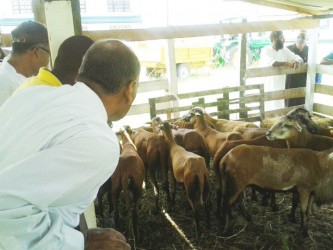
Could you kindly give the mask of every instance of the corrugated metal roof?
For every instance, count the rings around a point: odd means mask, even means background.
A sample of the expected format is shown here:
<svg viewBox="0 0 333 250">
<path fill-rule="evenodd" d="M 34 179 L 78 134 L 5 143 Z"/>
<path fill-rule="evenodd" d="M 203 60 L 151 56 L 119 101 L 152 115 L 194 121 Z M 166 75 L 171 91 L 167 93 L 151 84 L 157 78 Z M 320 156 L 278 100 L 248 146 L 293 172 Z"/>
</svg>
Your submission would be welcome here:
<svg viewBox="0 0 333 250">
<path fill-rule="evenodd" d="M 277 8 L 296 12 L 306 15 L 321 16 L 333 15 L 333 1 L 331 0 L 241 0 L 241 1 L 264 6 Z"/>
</svg>

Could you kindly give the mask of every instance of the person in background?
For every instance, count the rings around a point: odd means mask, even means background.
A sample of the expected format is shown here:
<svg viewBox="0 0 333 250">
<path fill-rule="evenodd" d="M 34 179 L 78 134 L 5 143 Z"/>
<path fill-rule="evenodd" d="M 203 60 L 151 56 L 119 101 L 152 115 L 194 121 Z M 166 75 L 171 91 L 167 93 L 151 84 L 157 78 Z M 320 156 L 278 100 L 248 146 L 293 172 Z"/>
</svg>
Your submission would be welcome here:
<svg viewBox="0 0 333 250">
<path fill-rule="evenodd" d="M 49 62 L 50 53 L 47 29 L 40 23 L 32 21 L 28 21 L 22 23 L 11 32 L 13 42 L 12 45 L 12 51 L 3 61 L 0 66 L 0 106 L 10 97 L 17 87 L 21 84 L 28 78 L 38 74 L 39 68 L 47 66 Z"/>
<path fill-rule="evenodd" d="M 75 85 L 75 79 L 77 75 L 84 55 L 89 48 L 93 44 L 93 40 L 85 36 L 75 35 L 64 40 L 58 49 L 58 53 L 54 63 L 54 67 L 51 72 L 45 67 L 40 68 L 37 76 L 29 79 L 20 85 L 17 89 L 15 93 L 20 90 L 32 86 L 42 85 L 55 86 L 60 86 L 63 84 Z"/>
<path fill-rule="evenodd" d="M 321 60 L 320 64 L 327 65 L 332 65 L 333 63 L 333 51 L 331 52 L 327 55 Z"/>
<path fill-rule="evenodd" d="M 301 30 L 297 37 L 297 41 L 294 44 L 287 46 L 288 49 L 297 55 L 301 57 L 304 63 L 307 63 L 308 59 L 308 49 L 309 49 L 306 43 L 307 38 L 306 31 L 302 30 Z M 285 88 L 288 89 L 294 88 L 305 87 L 306 85 L 307 73 L 299 73 L 297 74 L 290 74 L 286 76 Z M 300 105 L 302 105 L 305 103 L 305 99 L 306 98 L 302 97 L 300 98 L 286 99 L 285 102 L 285 106 L 288 107 Z"/>
<path fill-rule="evenodd" d="M 74 229 L 78 225 L 80 214 L 93 202 L 100 187 L 113 173 L 118 163 L 120 151 L 117 137 L 110 127 L 110 123 L 125 117 L 136 96 L 140 71 L 140 63 L 133 51 L 119 40 L 104 40 L 93 44 L 86 53 L 74 85 L 65 84 L 57 88 L 43 85 L 27 88 L 16 93 L 0 109 L 0 174 L 0 249 L 131 249 L 122 234 L 112 229 L 91 229 L 83 233 Z"/>
<path fill-rule="evenodd" d="M 301 57 L 292 52 L 288 48 L 284 48 L 285 39 L 282 31 L 273 31 L 270 35 L 271 45 L 264 47 L 261 52 L 260 60 L 260 64 L 262 67 L 273 66 L 273 67 L 280 66 L 287 66 L 293 68 L 298 68 L 303 61 Z M 286 75 L 277 75 L 268 77 L 265 83 L 265 92 L 276 91 L 285 89 L 285 83 Z M 284 100 L 273 100 L 265 103 L 265 111 L 274 110 L 284 108 Z"/>
</svg>

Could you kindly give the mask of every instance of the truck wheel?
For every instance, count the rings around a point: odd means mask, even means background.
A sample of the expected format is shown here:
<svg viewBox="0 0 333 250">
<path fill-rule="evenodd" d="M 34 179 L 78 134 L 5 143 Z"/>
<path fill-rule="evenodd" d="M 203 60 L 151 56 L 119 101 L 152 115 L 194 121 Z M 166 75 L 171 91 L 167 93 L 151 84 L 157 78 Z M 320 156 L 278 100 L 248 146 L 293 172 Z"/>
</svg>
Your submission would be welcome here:
<svg viewBox="0 0 333 250">
<path fill-rule="evenodd" d="M 181 79 L 187 79 L 190 75 L 190 69 L 188 65 L 186 64 L 178 64 L 177 67 L 177 76 Z"/>
</svg>

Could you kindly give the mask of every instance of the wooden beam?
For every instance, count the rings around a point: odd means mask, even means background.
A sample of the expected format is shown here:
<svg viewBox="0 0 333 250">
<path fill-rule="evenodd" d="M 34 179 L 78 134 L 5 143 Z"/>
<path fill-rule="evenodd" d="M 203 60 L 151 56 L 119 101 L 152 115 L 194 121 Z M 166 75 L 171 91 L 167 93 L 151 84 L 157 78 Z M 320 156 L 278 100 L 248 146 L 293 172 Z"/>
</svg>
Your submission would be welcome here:
<svg viewBox="0 0 333 250">
<path fill-rule="evenodd" d="M 46 19 L 45 15 L 44 0 L 32 0 L 32 8 L 34 15 L 34 20 L 38 22 L 43 23 L 45 26 L 46 24 Z"/>
<path fill-rule="evenodd" d="M 74 33 L 76 35 L 82 35 L 82 29 L 81 18 L 80 5 L 80 1 L 78 0 L 71 0 L 72 12 L 73 17 Z"/>
<path fill-rule="evenodd" d="M 305 18 L 300 19 L 254 22 L 240 23 L 216 24 L 198 25 L 178 26 L 143 29 L 120 29 L 114 30 L 92 31 L 84 31 L 82 34 L 88 36 L 94 40 L 110 38 L 111 39 L 116 39 L 128 41 L 141 41 L 148 40 L 169 39 L 193 37 L 218 35 L 225 34 L 234 34 L 243 33 L 260 32 L 278 30 L 310 29 L 312 28 L 319 27 L 320 23 L 319 19 Z"/>
<path fill-rule="evenodd" d="M 284 66 L 273 67 L 273 66 L 257 68 L 247 69 L 246 72 L 245 76 L 247 79 L 252 78 L 269 76 L 278 75 L 292 74 L 301 73 L 306 73 L 307 71 L 307 65 L 305 64 L 301 65 L 300 66 L 300 67 L 296 69 L 290 67 Z"/>
<path fill-rule="evenodd" d="M 319 73 L 333 75 L 333 69 L 332 65 L 319 65 L 321 64 L 317 65 L 317 73 Z"/>
</svg>

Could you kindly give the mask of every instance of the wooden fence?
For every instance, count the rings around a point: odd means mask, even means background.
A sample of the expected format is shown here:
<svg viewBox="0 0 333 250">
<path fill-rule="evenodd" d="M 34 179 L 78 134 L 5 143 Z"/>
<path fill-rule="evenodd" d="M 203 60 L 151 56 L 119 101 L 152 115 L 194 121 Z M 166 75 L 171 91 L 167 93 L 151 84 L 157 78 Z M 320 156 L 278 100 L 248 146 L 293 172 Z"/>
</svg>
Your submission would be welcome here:
<svg viewBox="0 0 333 250">
<path fill-rule="evenodd" d="M 152 98 L 149 99 L 150 111 L 150 118 L 163 115 L 163 119 L 167 119 L 172 121 L 177 119 L 182 112 L 186 112 L 193 107 L 198 106 L 205 108 L 210 115 L 229 120 L 232 116 L 234 120 L 261 121 L 264 117 L 264 97 L 265 99 L 264 86 L 261 84 L 255 84 L 255 85 L 232 87 L 196 92 Z"/>
</svg>

